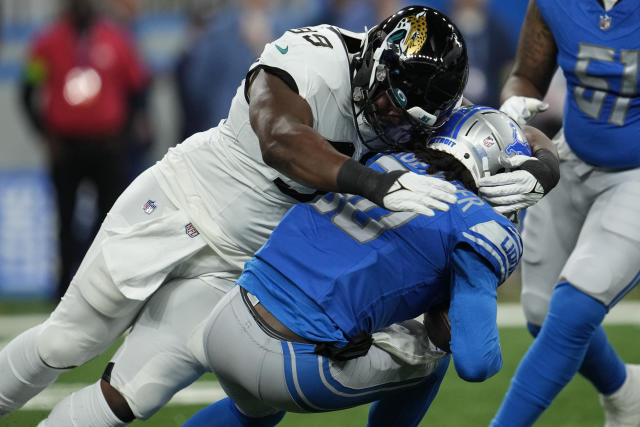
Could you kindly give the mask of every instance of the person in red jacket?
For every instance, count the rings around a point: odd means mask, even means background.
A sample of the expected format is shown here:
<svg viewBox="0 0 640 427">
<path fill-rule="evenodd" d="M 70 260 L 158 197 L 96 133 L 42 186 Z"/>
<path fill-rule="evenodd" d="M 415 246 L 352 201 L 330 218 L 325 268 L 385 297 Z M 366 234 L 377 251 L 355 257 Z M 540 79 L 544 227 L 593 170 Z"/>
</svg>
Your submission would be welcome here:
<svg viewBox="0 0 640 427">
<path fill-rule="evenodd" d="M 78 186 L 85 179 L 94 184 L 98 195 L 96 229 L 118 196 L 126 186 L 124 148 L 125 138 L 124 133 L 130 113 L 129 105 L 136 105 L 135 96 L 143 93 L 149 81 L 149 75 L 127 32 L 101 15 L 91 0 L 64 0 L 64 8 L 60 17 L 36 36 L 29 50 L 22 86 L 23 101 L 29 119 L 46 141 L 51 174 L 56 193 L 59 219 L 60 271 L 57 291 L 59 296 L 63 295 L 73 274 L 75 257 L 82 251 L 77 248 L 77 238 L 72 222 Z"/>
</svg>

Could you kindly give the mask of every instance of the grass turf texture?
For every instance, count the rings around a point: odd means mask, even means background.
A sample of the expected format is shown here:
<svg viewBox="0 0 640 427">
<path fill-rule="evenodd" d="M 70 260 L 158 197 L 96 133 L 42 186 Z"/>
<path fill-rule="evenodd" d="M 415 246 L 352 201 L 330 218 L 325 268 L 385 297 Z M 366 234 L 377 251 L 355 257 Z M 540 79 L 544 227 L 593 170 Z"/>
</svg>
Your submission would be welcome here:
<svg viewBox="0 0 640 427">
<path fill-rule="evenodd" d="M 466 383 L 457 377 L 452 363 L 437 397 L 420 426 L 442 426 L 465 427 L 486 426 L 497 409 L 520 359 L 532 341 L 524 327 L 512 328 L 501 328 L 500 334 L 504 360 L 504 367 L 498 375 L 483 383 Z M 549 410 L 545 412 L 536 425 L 542 427 L 602 427 L 603 416 L 595 391 L 587 381 L 578 375 L 556 399 Z M 364 406 L 347 410 L 322 414 L 287 414 L 280 426 L 288 427 L 301 426 L 310 427 L 348 427 L 365 425 L 369 406 Z M 640 326 L 606 326 L 609 338 L 624 359 L 630 362 L 640 362 L 640 347 L 632 344 L 637 342 Z M 173 405 L 164 408 L 148 421 L 136 421 L 131 425 L 140 427 L 151 426 L 166 427 L 180 425 L 202 406 L 183 406 Z M 85 365 L 64 374 L 59 378 L 58 383 L 68 383 L 89 382 L 99 377 L 110 356 L 115 350 L 115 345 L 104 355 Z M 0 426 L 14 427 L 25 427 L 36 426 L 39 421 L 46 416 L 47 411 L 21 410 L 0 421 Z"/>
</svg>

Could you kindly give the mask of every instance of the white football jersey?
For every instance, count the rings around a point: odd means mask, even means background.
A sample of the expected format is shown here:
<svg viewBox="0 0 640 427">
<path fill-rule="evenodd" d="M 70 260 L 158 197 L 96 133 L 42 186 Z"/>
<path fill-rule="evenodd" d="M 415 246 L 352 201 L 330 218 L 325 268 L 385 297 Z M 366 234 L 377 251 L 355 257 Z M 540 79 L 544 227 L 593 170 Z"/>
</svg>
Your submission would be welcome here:
<svg viewBox="0 0 640 427">
<path fill-rule="evenodd" d="M 278 188 L 274 181 L 279 180 L 280 188 L 284 184 L 297 193 L 309 196 L 316 191 L 284 176 L 263 162 L 258 140 L 250 125 L 248 104 L 243 80 L 232 101 L 228 117 L 212 129 L 192 136 L 170 150 L 154 168 L 156 177 L 173 202 L 184 210 L 212 248 L 229 262 L 231 273 L 227 277 L 239 274 L 244 264 L 265 241 L 286 211 L 298 201 Z M 354 121 L 351 102 L 351 81 L 348 51 L 338 29 L 327 25 L 289 30 L 278 39 L 268 44 L 251 69 L 264 68 L 278 75 L 310 105 L 314 118 L 313 129 L 329 141 L 354 144 L 354 157 L 359 157 L 365 150 L 359 141 Z"/>
</svg>

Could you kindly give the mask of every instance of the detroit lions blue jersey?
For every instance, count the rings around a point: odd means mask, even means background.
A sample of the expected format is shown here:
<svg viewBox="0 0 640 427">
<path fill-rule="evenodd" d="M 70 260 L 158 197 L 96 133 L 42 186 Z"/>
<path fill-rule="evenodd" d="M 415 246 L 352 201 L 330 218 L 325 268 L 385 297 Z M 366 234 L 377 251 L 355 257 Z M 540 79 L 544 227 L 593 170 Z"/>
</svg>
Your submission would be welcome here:
<svg viewBox="0 0 640 427">
<path fill-rule="evenodd" d="M 294 331 L 309 338 L 344 342 L 344 336 L 352 337 L 362 331 L 373 332 L 394 323 L 418 316 L 434 305 L 448 300 L 454 248 L 463 245 L 471 248 L 490 265 L 498 283 L 503 282 L 518 264 L 523 249 L 517 229 L 510 222 L 473 193 L 458 185 L 458 202 L 447 212 L 438 212 L 432 217 L 405 212 L 390 212 L 361 197 L 331 193 L 312 204 L 297 205 L 288 212 L 261 250 L 256 255 L 257 259 L 247 264 L 239 283 L 259 298 L 268 310 Z M 424 174 L 428 166 L 417 160 L 413 152 L 389 155 L 378 155 L 371 160 L 370 167 L 382 171 L 408 169 Z"/>
<path fill-rule="evenodd" d="M 640 166 L 640 144 L 637 139 L 640 134 L 640 98 L 639 69 L 640 47 L 640 8 L 637 1 L 620 1 L 607 13 L 596 0 L 582 1 L 573 0 L 562 2 L 551 0 L 537 0 L 537 4 L 543 18 L 552 31 L 558 50 L 557 60 L 567 80 L 567 92 L 564 111 L 564 128 L 567 141 L 574 152 L 586 162 L 603 167 L 627 168 Z"/>
</svg>

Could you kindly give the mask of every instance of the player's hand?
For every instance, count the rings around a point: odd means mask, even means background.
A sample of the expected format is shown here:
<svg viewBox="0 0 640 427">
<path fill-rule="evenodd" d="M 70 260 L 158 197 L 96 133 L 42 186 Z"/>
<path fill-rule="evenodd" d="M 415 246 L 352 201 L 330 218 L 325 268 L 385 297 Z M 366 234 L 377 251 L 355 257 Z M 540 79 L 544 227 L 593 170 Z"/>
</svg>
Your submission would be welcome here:
<svg viewBox="0 0 640 427">
<path fill-rule="evenodd" d="M 543 186 L 530 170 L 518 169 L 524 163 L 528 161 L 539 162 L 536 158 L 520 155 L 515 155 L 504 160 L 504 167 L 513 171 L 500 173 L 489 177 L 484 177 L 479 180 L 479 195 L 493 206 L 495 210 L 504 215 L 510 214 L 526 208 L 534 204 L 542 198 L 546 192 Z"/>
<path fill-rule="evenodd" d="M 449 211 L 449 204 L 455 203 L 457 199 L 456 192 L 456 187 L 451 183 L 435 177 L 426 175 L 421 175 L 411 172 L 403 172 L 397 178 L 386 191 L 382 198 L 382 206 L 387 209 L 394 211 L 407 211 L 416 212 L 423 215 L 432 216 L 435 214 L 434 210 Z"/>
<path fill-rule="evenodd" d="M 535 98 L 519 96 L 511 96 L 500 106 L 500 110 L 509 116 L 521 126 L 525 125 L 533 119 L 537 113 L 546 111 L 550 105 Z"/>
</svg>

